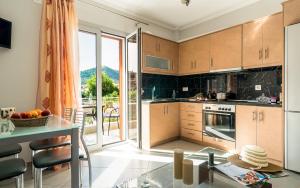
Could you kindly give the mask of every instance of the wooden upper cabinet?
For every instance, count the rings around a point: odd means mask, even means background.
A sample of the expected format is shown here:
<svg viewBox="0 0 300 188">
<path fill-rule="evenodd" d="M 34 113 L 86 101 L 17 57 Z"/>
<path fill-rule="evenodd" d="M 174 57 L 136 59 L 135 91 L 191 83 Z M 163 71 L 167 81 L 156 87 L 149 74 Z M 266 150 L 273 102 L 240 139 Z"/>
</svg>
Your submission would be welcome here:
<svg viewBox="0 0 300 188">
<path fill-rule="evenodd" d="M 263 43 L 262 27 L 263 21 L 259 21 L 247 23 L 243 25 L 243 67 L 246 68 L 250 67 L 248 68 L 256 67 L 262 64 L 263 56 L 263 50 L 262 41 Z"/>
<path fill-rule="evenodd" d="M 281 13 L 266 18 L 265 22 L 263 25 L 263 39 L 264 57 L 263 64 L 272 66 L 275 65 L 281 65 L 283 64 L 284 54 L 284 32 L 283 21 L 283 17 L 282 13 Z"/>
<path fill-rule="evenodd" d="M 200 37 L 196 39 L 195 39 L 194 43 L 195 43 L 194 57 L 195 61 L 195 68 L 197 73 L 204 73 L 209 72 L 210 53 L 210 36 L 203 36 L 205 37 Z"/>
<path fill-rule="evenodd" d="M 145 54 L 155 56 L 157 55 L 158 47 L 156 39 L 156 37 L 148 34 L 143 33 L 142 36 L 142 49 Z"/>
<path fill-rule="evenodd" d="M 257 138 L 257 145 L 258 145 L 262 147 L 266 150 L 269 159 L 276 164 L 281 165 L 282 165 L 284 153 L 284 136 L 283 115 L 282 108 L 268 107 L 258 107 L 258 111 Z"/>
<path fill-rule="evenodd" d="M 193 73 L 193 58 L 191 54 L 191 52 L 193 49 L 194 48 L 193 43 L 192 41 L 185 41 L 187 42 L 180 43 L 179 48 L 179 74 L 181 75 Z"/>
<path fill-rule="evenodd" d="M 201 37 L 184 42 L 179 45 L 179 74 L 183 75 L 186 74 L 190 74 L 205 73 L 209 72 L 210 49 L 210 36 L 205 36 Z"/>
<path fill-rule="evenodd" d="M 211 37 L 211 58 L 210 69 L 213 70 L 240 68 L 241 66 L 242 56 L 242 26 L 237 26 L 212 34 Z"/>
<path fill-rule="evenodd" d="M 142 72 L 148 73 L 161 74 L 177 74 L 178 66 L 178 43 L 174 42 L 164 39 L 145 33 L 143 33 L 142 36 Z"/>
<path fill-rule="evenodd" d="M 243 25 L 243 67 L 247 69 L 247 68 L 251 68 L 271 66 L 282 65 L 284 56 L 284 37 L 283 18 L 282 13 L 267 17 L 253 22 L 247 23 Z"/>
<path fill-rule="evenodd" d="M 237 106 L 236 109 L 236 151 L 241 152 L 242 147 L 246 145 L 256 145 L 256 141 L 257 123 L 257 107 L 255 106 Z"/>
</svg>

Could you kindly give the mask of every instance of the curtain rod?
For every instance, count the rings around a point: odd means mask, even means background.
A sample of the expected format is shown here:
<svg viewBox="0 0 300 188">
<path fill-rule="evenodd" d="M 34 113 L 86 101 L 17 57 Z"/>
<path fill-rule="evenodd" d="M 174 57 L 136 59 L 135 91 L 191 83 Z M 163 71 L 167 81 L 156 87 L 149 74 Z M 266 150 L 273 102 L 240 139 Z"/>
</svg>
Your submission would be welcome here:
<svg viewBox="0 0 300 188">
<path fill-rule="evenodd" d="M 126 18 L 130 20 L 135 21 L 142 24 L 146 25 L 150 25 L 148 23 L 144 22 L 128 16 L 122 14 L 114 11 L 107 8 L 95 5 L 94 3 L 88 2 L 84 0 L 77 0 L 81 2 L 92 6 L 98 8 L 109 12 L 120 16 Z"/>
</svg>

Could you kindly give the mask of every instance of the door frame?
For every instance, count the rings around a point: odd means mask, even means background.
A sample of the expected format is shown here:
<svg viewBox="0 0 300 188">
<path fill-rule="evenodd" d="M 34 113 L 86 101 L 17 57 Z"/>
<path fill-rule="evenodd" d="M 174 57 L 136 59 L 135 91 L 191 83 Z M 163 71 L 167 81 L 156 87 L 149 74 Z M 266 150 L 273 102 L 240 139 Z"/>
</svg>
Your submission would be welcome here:
<svg viewBox="0 0 300 188">
<path fill-rule="evenodd" d="M 142 68 L 141 63 L 142 58 L 141 51 L 141 36 L 142 32 L 140 27 L 137 30 L 130 34 L 126 36 L 125 47 L 125 54 L 126 58 L 125 65 L 126 76 L 125 81 L 126 81 L 125 86 L 125 97 L 126 95 L 125 104 L 126 104 L 125 111 L 128 112 L 128 85 L 128 45 L 127 40 L 131 37 L 135 35 L 137 35 L 138 54 L 137 61 L 138 59 L 137 66 L 138 71 L 137 76 L 138 74 L 137 80 L 138 78 L 137 85 L 137 112 L 136 110 L 137 116 L 137 141 L 133 144 L 135 145 L 140 149 L 142 149 L 142 115 L 141 106 L 142 108 L 141 101 L 141 90 L 142 82 L 141 77 L 142 79 L 141 66 Z M 130 142 L 134 141 L 130 141 L 128 127 L 129 129 L 128 118 L 128 113 L 126 113 L 125 120 L 127 126 L 125 130 L 126 136 L 126 140 Z"/>
</svg>

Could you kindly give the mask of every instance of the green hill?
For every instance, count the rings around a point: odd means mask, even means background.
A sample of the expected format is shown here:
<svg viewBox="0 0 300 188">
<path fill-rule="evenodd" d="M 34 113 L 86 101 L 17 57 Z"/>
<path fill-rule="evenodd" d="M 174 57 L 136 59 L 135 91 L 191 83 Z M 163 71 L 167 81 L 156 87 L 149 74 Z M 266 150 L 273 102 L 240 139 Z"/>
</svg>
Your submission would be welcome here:
<svg viewBox="0 0 300 188">
<path fill-rule="evenodd" d="M 102 72 L 105 72 L 108 76 L 112 78 L 115 83 L 118 84 L 119 82 L 119 72 L 116 70 L 110 68 L 106 66 L 103 66 L 102 68 Z M 90 68 L 92 69 L 88 69 L 80 72 L 81 80 L 82 84 L 84 85 L 89 78 L 93 75 L 96 74 L 96 68 Z"/>
</svg>

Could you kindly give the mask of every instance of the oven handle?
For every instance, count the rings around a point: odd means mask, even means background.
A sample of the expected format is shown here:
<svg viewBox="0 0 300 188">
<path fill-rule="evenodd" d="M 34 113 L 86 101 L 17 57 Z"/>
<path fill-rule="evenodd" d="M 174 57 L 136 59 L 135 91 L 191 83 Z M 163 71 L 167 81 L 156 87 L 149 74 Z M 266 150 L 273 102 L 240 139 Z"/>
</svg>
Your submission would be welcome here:
<svg viewBox="0 0 300 188">
<path fill-rule="evenodd" d="M 206 114 L 214 114 L 221 115 L 232 116 L 234 114 L 225 113 L 211 112 L 203 112 Z"/>
</svg>

